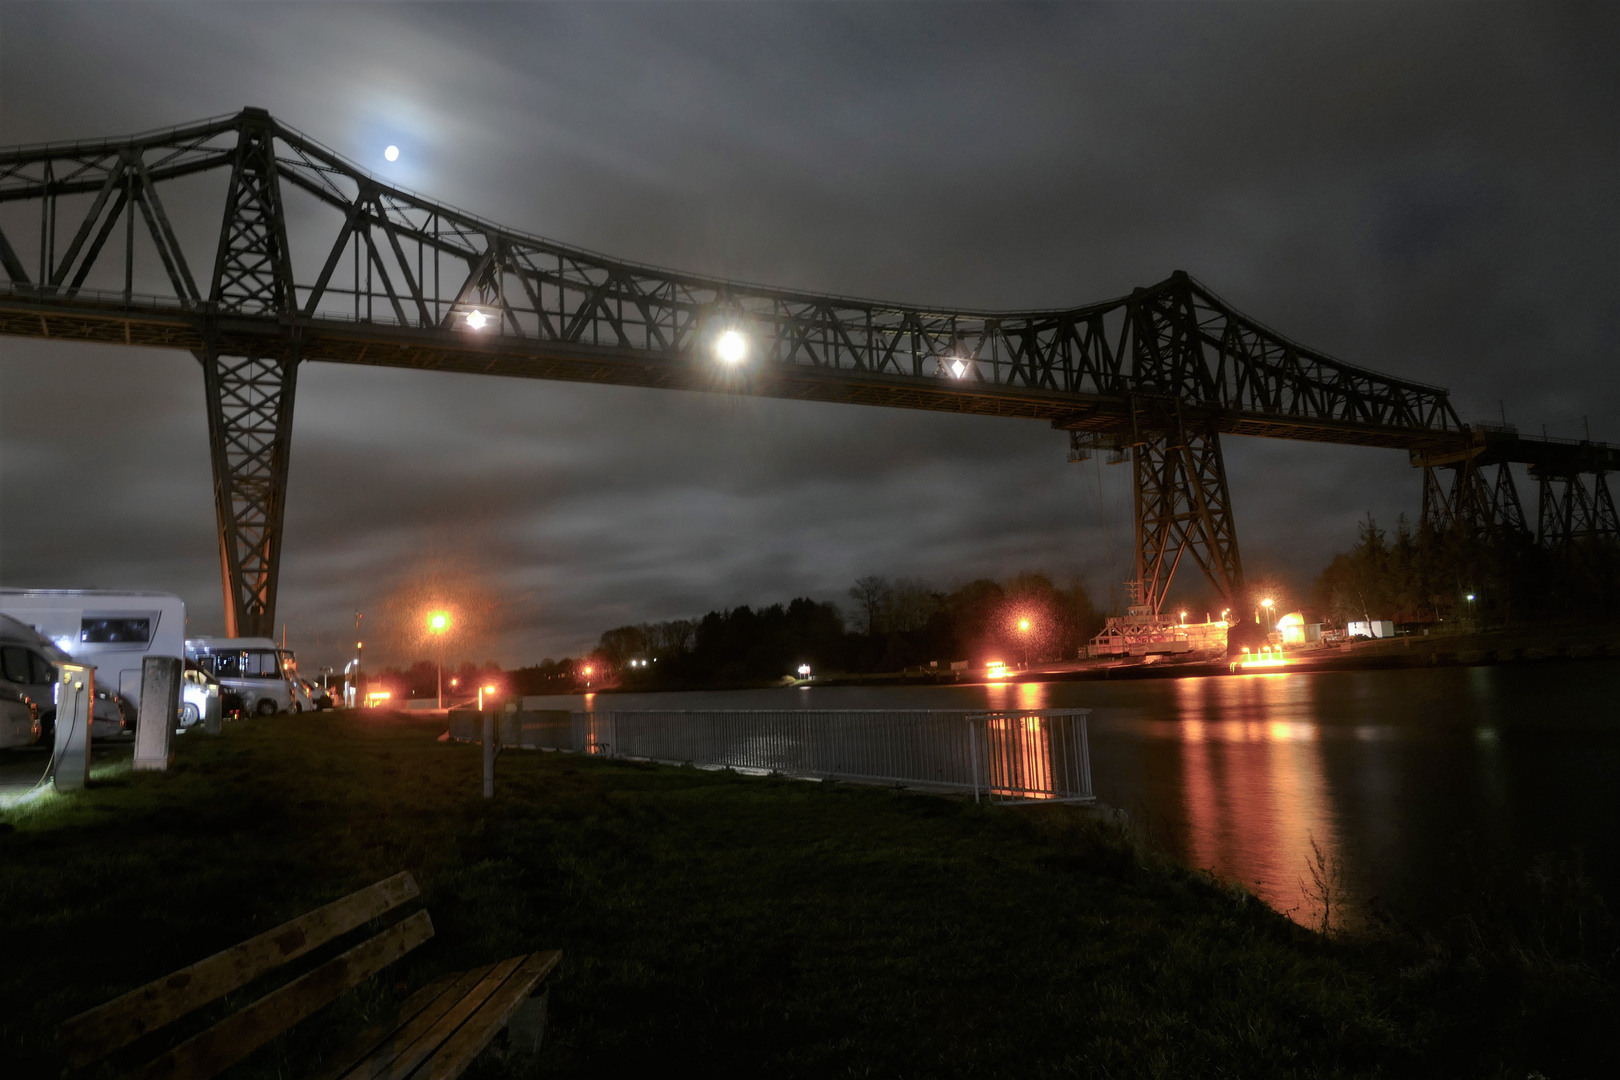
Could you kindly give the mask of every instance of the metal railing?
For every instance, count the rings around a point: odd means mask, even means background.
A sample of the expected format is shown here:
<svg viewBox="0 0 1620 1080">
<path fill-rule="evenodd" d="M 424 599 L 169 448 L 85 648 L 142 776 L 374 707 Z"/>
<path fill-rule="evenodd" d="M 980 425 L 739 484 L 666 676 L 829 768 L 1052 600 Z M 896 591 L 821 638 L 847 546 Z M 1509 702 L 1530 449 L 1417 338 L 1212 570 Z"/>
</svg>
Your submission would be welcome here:
<svg viewBox="0 0 1620 1080">
<path fill-rule="evenodd" d="M 999 802 L 1093 802 L 1086 710 L 681 710 L 613 711 L 521 710 L 500 714 L 498 741 L 509 746 L 802 777 L 880 783 L 936 790 L 972 792 L 975 798 Z M 451 737 L 473 741 L 480 738 L 479 713 L 459 710 L 451 714 Z"/>
</svg>

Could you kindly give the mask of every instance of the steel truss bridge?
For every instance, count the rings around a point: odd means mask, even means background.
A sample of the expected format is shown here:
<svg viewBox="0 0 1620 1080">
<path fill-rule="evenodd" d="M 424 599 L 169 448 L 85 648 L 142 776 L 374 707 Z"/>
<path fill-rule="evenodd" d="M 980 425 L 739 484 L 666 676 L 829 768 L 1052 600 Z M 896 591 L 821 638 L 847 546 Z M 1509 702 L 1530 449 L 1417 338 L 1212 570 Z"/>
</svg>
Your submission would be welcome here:
<svg viewBox="0 0 1620 1080">
<path fill-rule="evenodd" d="M 860 404 L 1040 420 L 1069 433 L 1072 460 L 1100 451 L 1132 466 L 1135 490 L 1136 604 L 1154 616 L 1187 556 L 1226 598 L 1241 594 L 1244 578 L 1220 443 L 1227 434 L 1405 449 L 1423 471 L 1426 526 L 1530 532 L 1507 463 L 1527 463 L 1541 490 L 1535 534 L 1548 545 L 1620 533 L 1605 473 L 1620 466 L 1620 452 L 1604 444 L 1523 438 L 1510 429 L 1461 423 L 1444 390 L 1353 366 L 1299 344 L 1236 311 L 1184 272 L 1118 299 L 1063 310 L 999 312 L 933 309 L 744 284 L 629 263 L 512 230 L 381 181 L 260 109 L 140 135 L 0 149 L 0 334 L 190 350 L 202 365 L 229 635 L 273 635 L 298 364 L 317 361 Z M 739 335 L 748 357 L 731 365 L 718 358 L 726 334 Z"/>
</svg>

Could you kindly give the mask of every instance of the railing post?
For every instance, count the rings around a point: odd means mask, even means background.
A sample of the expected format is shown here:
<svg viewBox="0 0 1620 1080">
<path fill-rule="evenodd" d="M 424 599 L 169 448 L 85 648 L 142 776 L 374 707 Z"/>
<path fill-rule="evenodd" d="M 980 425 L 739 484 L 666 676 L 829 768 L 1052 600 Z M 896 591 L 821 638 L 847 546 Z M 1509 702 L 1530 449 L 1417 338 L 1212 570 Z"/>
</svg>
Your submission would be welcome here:
<svg viewBox="0 0 1620 1080">
<path fill-rule="evenodd" d="M 979 791 L 979 760 L 977 735 L 975 722 L 979 717 L 967 716 L 970 757 L 972 764 L 973 787 L 975 803 L 978 804 L 980 800 Z"/>
<path fill-rule="evenodd" d="M 494 797 L 494 769 L 495 761 L 496 715 L 493 710 L 485 710 L 482 715 L 482 752 L 483 774 L 483 797 L 488 800 Z"/>
</svg>

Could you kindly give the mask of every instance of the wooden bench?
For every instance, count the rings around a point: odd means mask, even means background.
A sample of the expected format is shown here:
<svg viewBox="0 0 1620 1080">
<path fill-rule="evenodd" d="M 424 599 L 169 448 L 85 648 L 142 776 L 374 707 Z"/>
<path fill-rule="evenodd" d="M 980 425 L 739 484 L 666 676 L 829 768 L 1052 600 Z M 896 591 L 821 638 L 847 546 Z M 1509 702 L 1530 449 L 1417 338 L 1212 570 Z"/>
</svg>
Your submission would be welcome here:
<svg viewBox="0 0 1620 1080">
<path fill-rule="evenodd" d="M 389 1022 L 367 1030 L 351 1048 L 326 1062 L 321 1076 L 334 1080 L 446 1080 L 459 1075 L 501 1030 L 511 1027 L 513 1039 L 537 1050 L 544 1027 L 546 994 L 535 993 L 560 960 L 560 951 L 534 952 L 435 980 L 404 1002 Z M 411 874 L 401 873 L 67 1020 L 60 1029 L 70 1071 L 82 1069 L 161 1031 L 174 1022 L 420 896 Z M 236 1011 L 128 1073 L 139 1080 L 205 1080 L 222 1071 L 434 936 L 429 913 L 420 910 Z"/>
</svg>

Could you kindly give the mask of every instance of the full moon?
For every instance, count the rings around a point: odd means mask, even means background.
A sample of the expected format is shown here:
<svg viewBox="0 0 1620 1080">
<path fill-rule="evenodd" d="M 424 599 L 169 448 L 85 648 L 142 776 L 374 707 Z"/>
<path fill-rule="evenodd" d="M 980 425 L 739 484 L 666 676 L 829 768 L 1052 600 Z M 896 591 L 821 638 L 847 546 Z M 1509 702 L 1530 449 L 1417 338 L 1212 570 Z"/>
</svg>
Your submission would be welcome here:
<svg viewBox="0 0 1620 1080">
<path fill-rule="evenodd" d="M 391 145 L 385 149 L 384 155 L 386 160 L 390 162 L 396 161 L 399 156 L 399 150 L 397 146 Z"/>
</svg>

